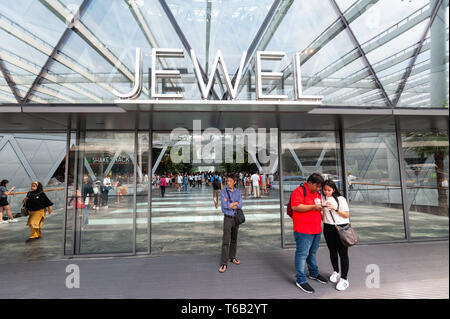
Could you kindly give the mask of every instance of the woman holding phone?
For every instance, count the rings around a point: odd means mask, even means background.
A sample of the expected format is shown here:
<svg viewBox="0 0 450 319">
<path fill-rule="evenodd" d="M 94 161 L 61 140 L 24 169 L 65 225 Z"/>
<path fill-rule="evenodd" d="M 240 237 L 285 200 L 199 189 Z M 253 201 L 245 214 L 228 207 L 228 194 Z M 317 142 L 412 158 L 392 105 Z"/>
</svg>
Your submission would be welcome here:
<svg viewBox="0 0 450 319">
<path fill-rule="evenodd" d="M 11 187 L 11 189 L 7 189 L 9 182 L 8 180 L 2 180 L 0 183 L 0 214 L 1 220 L 0 218 L 0 223 L 13 223 L 17 222 L 17 219 L 14 219 L 11 212 L 9 203 L 7 199 L 8 196 L 14 191 L 15 187 Z M 10 219 L 7 221 L 3 221 L 3 212 L 6 211 L 7 217 Z"/>
<path fill-rule="evenodd" d="M 328 180 L 323 183 L 322 192 L 324 196 L 323 201 L 323 221 L 324 225 L 323 232 L 329 250 L 331 262 L 334 270 L 333 274 L 329 278 L 332 283 L 337 283 L 336 289 L 340 291 L 346 290 L 349 286 L 349 283 L 347 278 L 349 267 L 348 247 L 343 245 L 336 229 L 336 225 L 341 226 L 346 226 L 349 222 L 349 209 L 347 201 L 340 193 L 335 184 L 332 180 Z M 338 255 L 340 259 L 341 272 L 339 275 L 339 266 Z"/>
</svg>

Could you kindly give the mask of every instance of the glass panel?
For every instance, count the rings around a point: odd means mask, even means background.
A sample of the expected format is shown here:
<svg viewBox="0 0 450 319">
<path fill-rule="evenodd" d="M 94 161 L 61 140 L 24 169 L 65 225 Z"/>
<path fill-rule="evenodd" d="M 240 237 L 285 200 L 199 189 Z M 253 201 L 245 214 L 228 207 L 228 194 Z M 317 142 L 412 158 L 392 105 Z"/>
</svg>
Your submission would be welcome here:
<svg viewBox="0 0 450 319">
<path fill-rule="evenodd" d="M 351 223 L 360 236 L 361 241 L 379 241 L 401 239 L 405 239 L 405 234 L 400 184 L 397 148 L 395 134 L 388 132 L 384 133 L 370 132 L 345 132 L 347 177 L 349 183 L 350 215 Z"/>
<path fill-rule="evenodd" d="M 9 180 L 7 187 L 10 191 L 14 187 L 13 191 L 7 198 L 10 209 L 10 215 L 4 209 L 1 218 L 6 219 L 15 218 L 19 223 L 9 225 L 1 229 L 0 244 L 2 251 L 0 262 L 19 262 L 54 259 L 60 258 L 61 252 L 61 228 L 64 211 L 64 185 L 66 134 L 62 133 L 50 133 L 40 132 L 39 134 L 25 133 L 0 133 L 0 159 L 2 163 L 0 171 L 1 180 Z M 21 210 L 24 198 L 31 189 L 32 181 L 39 181 L 42 185 L 46 195 L 53 204 L 53 214 L 46 213 L 44 222 L 40 232 L 41 239 L 25 244 L 25 240 L 31 235 L 31 229 L 27 226 L 28 217 L 22 215 Z M 33 234 L 39 235 L 39 231 Z"/>
<path fill-rule="evenodd" d="M 108 132 L 81 132 L 81 137 L 70 151 L 75 153 L 73 158 L 76 159 L 76 191 L 72 187 L 70 198 L 71 209 L 76 210 L 75 229 L 76 254 L 131 253 L 133 249 L 133 221 L 134 199 L 134 133 Z"/>
<path fill-rule="evenodd" d="M 255 250 L 280 247 L 280 221 L 279 192 L 273 180 L 278 168 L 276 139 L 271 139 L 270 148 L 261 146 L 265 152 L 257 152 L 255 156 L 250 156 L 245 147 L 242 153 L 238 147 L 244 139 L 243 133 L 238 131 L 225 135 L 217 129 L 213 143 L 209 136 L 203 135 L 198 137 L 186 130 L 171 138 L 169 133 L 153 133 L 153 147 L 152 227 L 152 254 L 161 254 L 175 252 L 203 252 L 216 253 L 220 250 L 223 230 L 223 216 L 220 195 L 215 208 L 213 185 L 211 176 L 215 170 L 222 179 L 222 187 L 225 187 L 225 173 L 237 174 L 240 178 L 237 187 L 242 194 L 243 206 L 247 222 L 239 229 L 238 249 Z M 249 185 L 245 188 L 244 177 L 248 173 L 248 177 L 259 169 L 262 180 L 271 181 L 271 188 L 261 186 L 259 199 Z M 187 154 L 186 162 L 176 163 L 176 153 L 181 161 L 183 155 Z M 161 188 L 162 179 L 167 179 L 167 187 Z M 230 154 L 232 159 L 230 163 L 225 161 Z M 198 147 L 202 142 L 202 152 Z M 237 146 L 234 153 L 233 146 Z"/>
<path fill-rule="evenodd" d="M 342 189 L 342 180 L 340 166 L 340 144 L 335 132 L 281 132 L 283 171 L 283 197 L 285 205 L 289 202 L 291 193 L 306 180 L 313 173 L 319 173 L 326 179 L 333 179 L 338 187 Z M 293 235 L 293 225 L 292 220 L 286 213 L 286 205 L 283 213 L 285 226 L 285 245 L 294 245 L 295 241 Z"/>
<path fill-rule="evenodd" d="M 448 213 L 449 195 L 449 190 L 448 186 L 449 180 L 449 146 L 448 133 L 444 131 L 411 131 L 402 133 L 402 143 L 404 155 L 407 184 L 408 206 L 411 238 L 425 238 L 448 237 L 449 231 L 449 217 Z"/>
</svg>

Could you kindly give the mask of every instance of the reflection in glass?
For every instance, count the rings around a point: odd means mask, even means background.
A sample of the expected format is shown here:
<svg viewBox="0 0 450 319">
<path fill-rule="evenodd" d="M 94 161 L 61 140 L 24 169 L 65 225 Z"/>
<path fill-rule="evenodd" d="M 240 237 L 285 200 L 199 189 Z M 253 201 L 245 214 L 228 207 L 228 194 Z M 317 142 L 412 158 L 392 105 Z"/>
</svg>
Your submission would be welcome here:
<svg viewBox="0 0 450 319">
<path fill-rule="evenodd" d="M 429 238 L 436 237 L 448 237 L 448 229 L 449 220 L 448 216 L 449 190 L 448 186 L 449 176 L 449 162 L 448 158 L 449 146 L 448 133 L 428 131 L 426 132 L 413 131 L 402 133 L 402 143 L 404 154 L 408 201 L 407 206 L 409 213 L 410 230 L 412 238 L 423 237 Z"/>
<path fill-rule="evenodd" d="M 282 132 L 281 137 L 283 177 L 283 196 L 285 205 L 289 202 L 291 193 L 299 186 L 306 181 L 309 176 L 313 173 L 320 173 L 326 179 L 332 179 L 338 187 L 342 189 L 342 182 L 339 155 L 340 144 L 335 132 Z M 293 235 L 293 226 L 292 219 L 286 213 L 286 205 L 284 209 L 285 236 L 286 234 L 285 244 L 290 245 L 296 244 Z M 278 182 L 275 187 L 279 188 Z"/>
<path fill-rule="evenodd" d="M 219 149 L 207 148 L 209 140 L 204 136 L 199 139 L 187 131 L 174 138 L 167 133 L 153 133 L 152 152 L 152 204 L 151 210 L 152 218 L 151 240 L 152 254 L 199 252 L 219 253 L 222 237 L 224 217 L 220 207 L 220 201 L 217 209 L 214 203 L 212 182 L 208 182 L 208 173 L 216 171 L 224 178 L 226 173 L 243 174 L 252 174 L 260 168 L 272 182 L 277 172 L 278 163 L 277 158 L 276 145 L 269 150 L 265 149 L 269 165 L 264 164 L 262 152 L 250 157 L 249 153 L 244 154 L 244 163 L 238 161 L 236 152 L 232 149 L 233 163 L 225 162 L 225 152 L 233 142 L 236 146 L 241 134 L 226 136 L 218 130 L 218 138 L 216 142 L 224 151 L 220 156 Z M 239 229 L 238 251 L 247 250 L 275 249 L 280 247 L 280 223 L 279 190 L 272 185 L 259 199 L 253 194 L 249 194 L 245 199 L 245 185 L 241 182 L 237 186 L 243 196 L 243 207 L 247 222 Z M 175 149 L 179 149 L 180 160 L 185 152 L 188 156 L 187 162 L 176 163 L 171 155 L 175 154 Z M 177 184 L 179 174 L 186 175 L 186 186 Z M 190 175 L 194 178 L 201 175 L 202 184 L 191 182 Z M 164 196 L 161 191 L 161 179 L 167 179 Z M 274 157 L 275 161 L 271 161 L 268 153 Z M 253 157 L 258 163 L 250 163 Z M 201 142 L 202 152 L 197 147 Z M 202 160 L 196 161 L 202 154 Z"/>
<path fill-rule="evenodd" d="M 347 178 L 349 186 L 350 218 L 353 226 L 357 231 L 362 241 L 378 241 L 400 239 L 404 239 L 405 235 L 400 180 L 396 139 L 394 133 L 362 133 L 350 132 L 345 134 L 345 139 Z"/>
<path fill-rule="evenodd" d="M 104 132 L 81 132 L 80 137 L 77 141 L 76 145 L 71 148 L 71 159 L 75 160 L 75 187 L 69 187 L 68 194 L 70 204 L 68 208 L 76 212 L 75 225 L 75 254 L 100 253 L 131 253 L 133 248 L 134 172 L 134 133 Z"/>
</svg>

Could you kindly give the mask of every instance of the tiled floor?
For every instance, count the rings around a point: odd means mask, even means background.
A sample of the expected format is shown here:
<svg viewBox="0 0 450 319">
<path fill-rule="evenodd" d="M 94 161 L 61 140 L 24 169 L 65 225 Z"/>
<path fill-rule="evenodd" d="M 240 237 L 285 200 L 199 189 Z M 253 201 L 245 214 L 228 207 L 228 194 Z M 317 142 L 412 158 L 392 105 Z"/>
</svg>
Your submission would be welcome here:
<svg viewBox="0 0 450 319">
<path fill-rule="evenodd" d="M 449 298 L 449 247 L 448 242 L 437 242 L 356 246 L 349 249 L 350 261 L 349 275 L 350 287 L 344 292 L 337 291 L 332 283 L 324 285 L 311 280 L 310 284 L 317 291 L 312 295 L 301 292 L 295 285 L 294 250 L 280 249 L 261 252 L 253 252 L 238 250 L 241 266 L 231 265 L 223 275 L 218 272 L 219 254 L 204 254 L 149 257 L 122 257 L 95 259 L 76 259 L 52 261 L 43 261 L 9 264 L 6 271 L 0 272 L 0 298 L 173 298 L 188 299 L 205 298 L 226 299 L 230 298 L 293 299 L 375 298 L 379 299 L 402 298 Z M 332 272 L 327 247 L 320 247 L 317 256 L 320 273 L 328 276 Z M 79 288 L 67 289 L 66 282 L 71 282 L 74 266 L 79 269 Z"/>
</svg>

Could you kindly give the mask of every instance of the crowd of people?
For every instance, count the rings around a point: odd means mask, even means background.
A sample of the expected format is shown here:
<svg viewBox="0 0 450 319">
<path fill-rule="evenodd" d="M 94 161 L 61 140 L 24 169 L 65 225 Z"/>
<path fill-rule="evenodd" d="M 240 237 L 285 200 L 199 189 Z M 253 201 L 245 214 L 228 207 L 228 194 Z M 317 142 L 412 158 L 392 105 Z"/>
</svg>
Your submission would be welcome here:
<svg viewBox="0 0 450 319">
<path fill-rule="evenodd" d="M 173 188 L 179 192 L 187 192 L 189 188 L 199 188 L 205 186 L 210 186 L 215 191 L 222 189 L 226 184 L 226 178 L 227 174 L 223 172 L 217 172 L 208 171 L 208 172 L 164 174 L 153 174 L 152 179 L 152 185 L 153 189 L 160 189 L 162 198 L 165 194 L 166 188 Z M 268 195 L 274 180 L 273 174 L 261 174 L 257 172 L 252 173 L 240 172 L 236 174 L 237 178 L 237 187 L 244 189 L 244 198 L 248 199 L 250 195 L 256 198 L 261 198 L 262 195 Z M 217 192 L 214 193 L 215 203 L 217 198 Z M 218 206 L 216 202 L 216 207 Z"/>
</svg>

